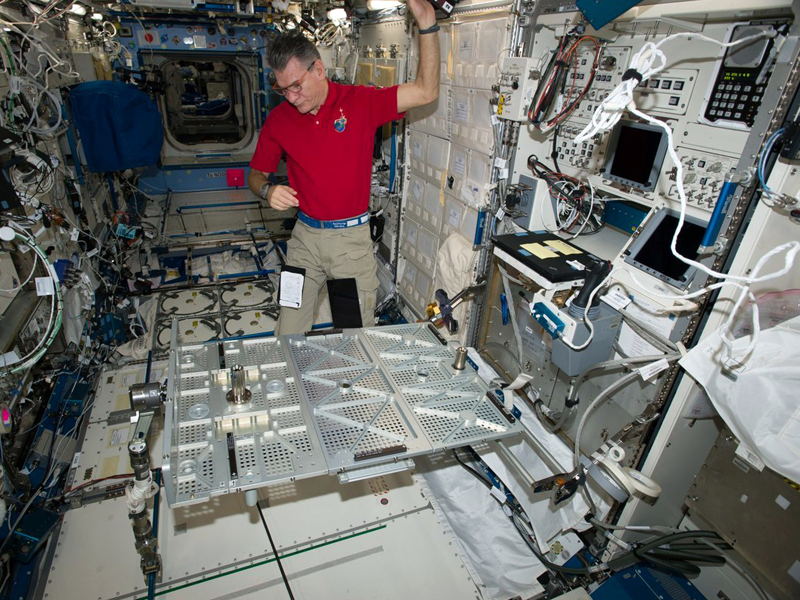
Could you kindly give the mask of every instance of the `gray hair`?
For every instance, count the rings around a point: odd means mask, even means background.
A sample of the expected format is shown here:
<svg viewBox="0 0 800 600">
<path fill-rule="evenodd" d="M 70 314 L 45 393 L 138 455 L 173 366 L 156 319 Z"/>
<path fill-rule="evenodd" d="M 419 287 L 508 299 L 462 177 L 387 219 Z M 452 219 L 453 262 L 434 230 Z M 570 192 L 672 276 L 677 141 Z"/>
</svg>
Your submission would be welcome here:
<svg viewBox="0 0 800 600">
<path fill-rule="evenodd" d="M 317 60 L 321 60 L 321 56 L 315 45 L 305 37 L 302 33 L 296 32 L 289 32 L 287 33 L 279 34 L 269 45 L 267 49 L 267 62 L 270 68 L 274 71 L 283 71 L 291 59 L 295 58 L 302 63 L 310 64 Z"/>
</svg>

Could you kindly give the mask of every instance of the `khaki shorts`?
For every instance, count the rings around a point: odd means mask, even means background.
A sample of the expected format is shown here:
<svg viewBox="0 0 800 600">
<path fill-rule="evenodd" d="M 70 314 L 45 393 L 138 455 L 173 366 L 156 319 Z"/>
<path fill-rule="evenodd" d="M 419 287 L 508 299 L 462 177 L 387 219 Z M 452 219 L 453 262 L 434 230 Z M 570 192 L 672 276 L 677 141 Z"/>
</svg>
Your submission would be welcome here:
<svg viewBox="0 0 800 600">
<path fill-rule="evenodd" d="M 376 272 L 377 267 L 368 223 L 354 227 L 339 229 L 316 229 L 297 220 L 291 238 L 287 243 L 288 265 L 306 269 L 302 305 L 299 309 L 282 307 L 276 331 L 280 335 L 303 333 L 311 329 L 320 291 L 328 279 L 355 278 L 358 291 L 362 323 L 364 327 L 374 326 L 374 312 L 379 284 Z"/>
</svg>

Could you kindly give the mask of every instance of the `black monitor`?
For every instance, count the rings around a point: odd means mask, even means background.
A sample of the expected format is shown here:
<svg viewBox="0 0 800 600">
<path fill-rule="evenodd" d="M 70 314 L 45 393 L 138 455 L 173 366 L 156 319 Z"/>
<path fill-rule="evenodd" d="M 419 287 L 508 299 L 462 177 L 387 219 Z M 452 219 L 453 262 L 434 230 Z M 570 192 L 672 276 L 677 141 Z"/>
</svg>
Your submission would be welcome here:
<svg viewBox="0 0 800 600">
<path fill-rule="evenodd" d="M 676 211 L 661 209 L 651 216 L 634 242 L 629 247 L 625 262 L 681 290 L 685 290 L 694 276 L 696 268 L 688 265 L 672 254 L 670 247 L 674 233 L 677 227 L 679 215 Z M 698 219 L 686 216 L 676 246 L 679 254 L 691 260 L 697 260 L 698 250 L 707 225 Z"/>
<path fill-rule="evenodd" d="M 668 143 L 665 131 L 657 126 L 626 121 L 620 121 L 611 136 L 606 160 L 604 177 L 611 180 L 642 191 L 651 191 L 655 188 L 667 149 Z"/>
</svg>

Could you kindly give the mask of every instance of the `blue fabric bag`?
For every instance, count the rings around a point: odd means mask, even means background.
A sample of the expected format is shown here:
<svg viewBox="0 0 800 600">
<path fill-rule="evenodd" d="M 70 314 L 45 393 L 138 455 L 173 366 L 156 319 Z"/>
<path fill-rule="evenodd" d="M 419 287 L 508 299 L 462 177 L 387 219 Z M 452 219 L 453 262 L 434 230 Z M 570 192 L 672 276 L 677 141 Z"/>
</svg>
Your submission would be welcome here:
<svg viewBox="0 0 800 600">
<path fill-rule="evenodd" d="M 164 136 L 161 115 L 155 102 L 144 92 L 132 85 L 116 81 L 95 81 L 80 84 L 71 89 L 69 96 L 73 119 L 79 134 L 89 170 L 93 172 L 107 172 L 158 164 Z"/>
</svg>

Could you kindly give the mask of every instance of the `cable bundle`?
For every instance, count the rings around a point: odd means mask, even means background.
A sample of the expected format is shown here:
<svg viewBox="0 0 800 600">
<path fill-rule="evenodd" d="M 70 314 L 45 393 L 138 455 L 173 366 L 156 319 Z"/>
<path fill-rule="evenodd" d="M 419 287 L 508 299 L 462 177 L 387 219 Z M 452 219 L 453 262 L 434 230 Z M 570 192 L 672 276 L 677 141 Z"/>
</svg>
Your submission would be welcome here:
<svg viewBox="0 0 800 600">
<path fill-rule="evenodd" d="M 18 227 L 14 222 L 9 222 L 15 239 L 31 248 L 34 252 L 35 259 L 41 263 L 46 273 L 52 280 L 54 289 L 51 295 L 51 303 L 46 333 L 42 335 L 36 347 L 14 364 L 0 364 L 0 376 L 5 376 L 9 374 L 19 372 L 35 364 L 47 351 L 61 328 L 63 313 L 63 305 L 59 281 L 54 269 L 43 250 L 36 243 L 35 238 L 27 232 Z M 25 284 L 31 279 L 29 274 Z"/>
<path fill-rule="evenodd" d="M 588 140 L 598 133 L 613 128 L 627 110 L 635 111 L 633 92 L 636 87 L 661 71 L 665 68 L 667 60 L 665 55 L 659 48 L 666 42 L 682 37 L 700 39 L 725 47 L 737 46 L 763 37 L 770 34 L 761 33 L 743 38 L 733 42 L 724 43 L 694 32 L 684 32 L 668 36 L 656 44 L 652 42 L 645 42 L 640 50 L 632 57 L 627 70 L 623 76 L 623 81 L 598 105 L 593 114 L 591 121 L 574 139 L 577 144 Z"/>
<path fill-rule="evenodd" d="M 600 57 L 600 46 L 596 38 L 589 36 L 577 37 L 571 33 L 562 37 L 559 47 L 552 56 L 530 105 L 528 111 L 528 119 L 535 126 L 545 132 L 565 120 L 577 107 L 593 83 Z M 578 93 L 576 89 L 579 62 L 578 49 L 583 43 L 591 43 L 594 47 L 594 57 L 589 76 L 583 88 Z M 567 90 L 568 74 L 572 68 L 572 81 Z M 556 110 L 556 115 L 548 119 L 548 114 Z"/>
<path fill-rule="evenodd" d="M 746 299 L 754 299 L 751 290 L 752 285 L 781 277 L 789 272 L 800 249 L 800 242 L 794 241 L 779 245 L 763 256 L 747 276 L 735 276 L 713 270 L 701 263 L 681 255 L 677 249 L 677 240 L 684 223 L 687 203 L 683 179 L 683 165 L 676 153 L 672 129 L 664 122 L 638 110 L 633 99 L 633 92 L 636 86 L 663 70 L 666 65 L 666 57 L 660 48 L 664 43 L 680 38 L 700 39 L 726 48 L 741 45 L 763 37 L 774 37 L 778 32 L 770 31 L 742 38 L 733 42 L 722 42 L 691 31 L 668 36 L 656 44 L 647 41 L 633 57 L 621 83 L 598 105 L 589 124 L 575 137 L 575 143 L 581 143 L 614 126 L 626 111 L 664 131 L 668 141 L 668 153 L 675 166 L 676 187 L 681 206 L 678 223 L 672 238 L 670 248 L 671 253 L 682 262 L 720 281 L 684 295 L 664 294 L 645 286 L 631 273 L 634 283 L 656 296 L 674 300 L 695 298 L 726 285 L 732 285 L 741 291 L 733 306 L 726 321 L 719 330 L 725 349 L 725 359 L 732 358 L 732 339 L 730 329 L 739 309 Z M 783 268 L 764 275 L 758 275 L 769 259 L 785 252 Z M 746 358 L 755 346 L 759 329 L 757 309 L 754 305 L 753 316 L 753 333 L 750 344 L 739 356 Z M 594 330 L 589 318 L 584 315 L 584 321 L 591 333 L 584 343 L 578 346 L 565 341 L 573 349 L 580 350 L 588 346 L 593 337 Z M 612 276 L 613 270 L 593 293 L 601 289 Z"/>
<path fill-rule="evenodd" d="M 542 220 L 545 228 L 552 232 L 561 231 L 572 233 L 575 228 L 580 224 L 579 228 L 572 237 L 582 234 L 590 220 L 595 219 L 594 210 L 596 202 L 593 186 L 582 181 L 572 176 L 552 170 L 539 160 L 534 154 L 528 157 L 527 163 L 533 174 L 547 183 L 550 195 L 557 203 L 555 229 L 549 226 Z M 597 218 L 596 225 L 590 233 L 596 232 L 602 226 Z M 540 205 L 538 210 L 542 211 L 544 207 Z"/>
</svg>

